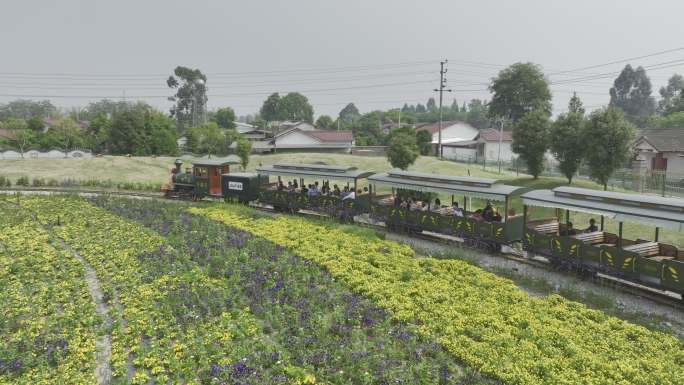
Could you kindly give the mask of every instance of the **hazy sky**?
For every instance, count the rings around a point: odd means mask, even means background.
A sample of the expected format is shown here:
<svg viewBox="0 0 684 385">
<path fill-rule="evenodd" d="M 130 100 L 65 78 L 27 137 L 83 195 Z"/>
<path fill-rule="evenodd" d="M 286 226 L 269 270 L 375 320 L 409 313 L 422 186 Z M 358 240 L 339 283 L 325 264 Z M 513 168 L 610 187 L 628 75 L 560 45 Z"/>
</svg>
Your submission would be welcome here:
<svg viewBox="0 0 684 385">
<path fill-rule="evenodd" d="M 455 98 L 461 103 L 472 98 L 489 98 L 486 84 L 503 66 L 519 61 L 532 61 L 542 66 L 553 83 L 555 112 L 562 112 L 573 90 L 578 92 L 587 107 L 598 107 L 608 102 L 608 90 L 614 77 L 586 80 L 590 76 L 620 71 L 625 62 L 562 74 L 551 74 L 684 47 L 684 0 L 651 0 L 496 1 L 314 0 L 268 1 L 188 0 L 3 0 L 0 6 L 0 35 L 2 39 L 0 62 L 0 103 L 22 96 L 34 99 L 48 98 L 61 107 L 82 105 L 102 97 L 142 99 L 165 110 L 168 106 L 165 80 L 177 64 L 199 68 L 208 75 L 209 107 L 232 106 L 238 114 L 255 113 L 270 92 L 300 91 L 310 98 L 317 114 L 335 114 L 352 100 L 362 112 L 420 102 L 424 104 L 438 84 L 439 59 L 449 58 L 447 81 L 454 92 L 445 96 L 447 105 Z M 684 73 L 684 49 L 629 62 L 634 66 L 668 63 L 647 71 L 654 85 L 654 94 L 673 72 Z"/>
</svg>

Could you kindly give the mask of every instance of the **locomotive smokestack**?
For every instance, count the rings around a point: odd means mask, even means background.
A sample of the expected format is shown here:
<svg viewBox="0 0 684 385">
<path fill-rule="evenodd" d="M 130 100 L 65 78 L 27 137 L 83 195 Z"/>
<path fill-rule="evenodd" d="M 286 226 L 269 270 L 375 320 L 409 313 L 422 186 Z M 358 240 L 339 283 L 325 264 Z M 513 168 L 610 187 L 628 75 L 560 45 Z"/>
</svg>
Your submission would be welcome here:
<svg viewBox="0 0 684 385">
<path fill-rule="evenodd" d="M 176 168 L 176 174 L 180 174 L 182 172 L 181 167 L 183 163 L 181 159 L 176 159 L 174 163 Z"/>
</svg>

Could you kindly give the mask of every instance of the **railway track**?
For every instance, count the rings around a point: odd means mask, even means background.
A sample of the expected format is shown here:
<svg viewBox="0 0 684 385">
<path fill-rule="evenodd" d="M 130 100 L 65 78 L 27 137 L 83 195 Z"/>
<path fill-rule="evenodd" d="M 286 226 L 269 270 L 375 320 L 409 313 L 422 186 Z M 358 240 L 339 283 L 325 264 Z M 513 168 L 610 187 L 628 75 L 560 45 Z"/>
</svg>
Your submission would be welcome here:
<svg viewBox="0 0 684 385">
<path fill-rule="evenodd" d="M 647 287 L 614 277 L 599 273 L 587 279 L 593 282 L 612 287 L 635 296 L 647 299 L 656 303 L 684 311 L 684 299 L 676 294 Z M 0 194 L 14 194 L 18 193 L 41 194 L 57 193 L 62 194 L 76 194 L 81 196 L 108 195 L 125 197 L 162 200 L 166 202 L 173 201 L 165 198 L 163 194 L 154 192 L 141 192 L 95 189 L 79 189 L 39 187 L 27 187 L 25 188 L 8 188 L 0 189 Z M 531 258 L 513 248 L 507 248 L 510 250 L 497 252 L 488 251 L 488 253 L 520 263 L 549 271 L 558 271 L 544 257 L 535 257 Z M 476 248 L 466 246 L 462 239 L 433 233 L 417 233 L 413 232 L 401 234 L 407 237 L 472 250 Z M 384 233 L 390 232 L 384 225 L 362 221 L 355 221 L 355 224 Z M 328 217 L 314 212 L 301 211 L 296 215 L 322 220 Z M 274 214 L 279 213 L 271 207 L 257 204 L 250 204 L 250 207 Z"/>
</svg>

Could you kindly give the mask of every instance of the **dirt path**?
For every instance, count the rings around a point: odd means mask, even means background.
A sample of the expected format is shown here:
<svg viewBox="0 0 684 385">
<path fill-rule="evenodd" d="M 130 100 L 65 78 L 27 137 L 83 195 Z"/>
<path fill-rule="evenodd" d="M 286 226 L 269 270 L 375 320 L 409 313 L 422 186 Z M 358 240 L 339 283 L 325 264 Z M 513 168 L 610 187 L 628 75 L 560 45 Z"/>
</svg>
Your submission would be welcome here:
<svg viewBox="0 0 684 385">
<path fill-rule="evenodd" d="M 103 319 L 101 328 L 107 332 L 96 339 L 97 355 L 97 363 L 95 373 L 98 385 L 106 385 L 110 384 L 112 377 L 112 371 L 110 365 L 110 361 L 112 346 L 111 328 L 113 323 L 111 316 L 109 314 L 109 309 L 104 300 L 104 295 L 95 271 L 85 259 L 81 255 L 60 239 L 57 239 L 61 246 L 79 260 L 83 265 L 85 269 L 85 278 L 88 289 L 96 305 L 96 312 Z"/>
</svg>

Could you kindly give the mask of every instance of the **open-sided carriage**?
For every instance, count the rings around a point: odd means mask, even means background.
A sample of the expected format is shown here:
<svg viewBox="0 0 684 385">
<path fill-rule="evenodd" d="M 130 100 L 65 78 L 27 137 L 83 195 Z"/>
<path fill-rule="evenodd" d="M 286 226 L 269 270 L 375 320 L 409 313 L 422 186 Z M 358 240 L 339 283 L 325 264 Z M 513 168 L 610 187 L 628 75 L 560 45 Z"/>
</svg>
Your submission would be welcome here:
<svg viewBox="0 0 684 385">
<path fill-rule="evenodd" d="M 674 246 L 659 242 L 659 228 L 670 228 L 681 232 L 684 227 L 684 199 L 656 197 L 567 187 L 559 187 L 552 190 L 535 190 L 523 194 L 525 234 L 523 240 L 524 248 L 533 253 L 543 255 L 557 265 L 592 273 L 599 272 L 662 289 L 684 294 L 684 253 Z M 569 226 L 570 212 L 594 214 L 601 217 L 600 227 L 590 232 L 578 232 Z M 653 240 L 643 239 L 630 240 L 623 237 L 624 222 L 643 224 L 654 227 Z M 546 207 L 556 209 L 555 217 L 540 219 L 529 219 L 528 206 Z M 605 217 L 618 222 L 618 233 L 614 234 L 603 231 Z M 565 210 L 565 223 L 560 223 L 560 210 Z"/>
<path fill-rule="evenodd" d="M 320 194 L 312 196 L 300 191 L 290 191 L 286 189 L 278 190 L 278 184 L 283 182 L 283 178 L 294 178 L 299 186 L 318 181 L 325 183 L 346 183 L 347 187 L 357 192 L 359 180 L 364 179 L 373 173 L 356 169 L 355 167 L 345 166 L 336 166 L 316 164 L 273 164 L 275 165 L 257 167 L 257 173 L 261 176 L 277 176 L 277 182 L 263 185 L 258 196 L 259 202 L 271 205 L 278 210 L 293 212 L 305 210 L 314 212 L 345 220 L 350 220 L 356 215 L 368 209 L 369 205 L 369 194 L 354 194 L 354 199 L 343 199 L 337 196 Z"/>
<path fill-rule="evenodd" d="M 510 198 L 520 191 L 519 187 L 500 184 L 495 180 L 482 178 L 449 176 L 395 170 L 387 173 L 375 174 L 368 178 L 374 191 L 378 191 L 375 185 L 393 187 L 393 196 L 376 195 L 371 203 L 370 213 L 373 220 L 384 222 L 388 228 L 405 230 L 411 232 L 431 232 L 459 237 L 469 245 L 497 249 L 503 244 L 510 244 L 520 240 L 522 236 L 522 216 L 516 215 L 509 210 Z M 456 198 L 463 198 L 461 210 L 463 216 L 454 215 L 448 208 L 434 208 L 429 204 L 426 210 L 415 210 L 400 207 L 392 197 L 399 195 L 399 191 L 407 191 L 450 195 L 452 204 Z M 500 222 L 481 220 L 468 209 L 468 198 L 475 198 L 484 201 L 494 201 L 503 204 L 503 214 Z"/>
</svg>

